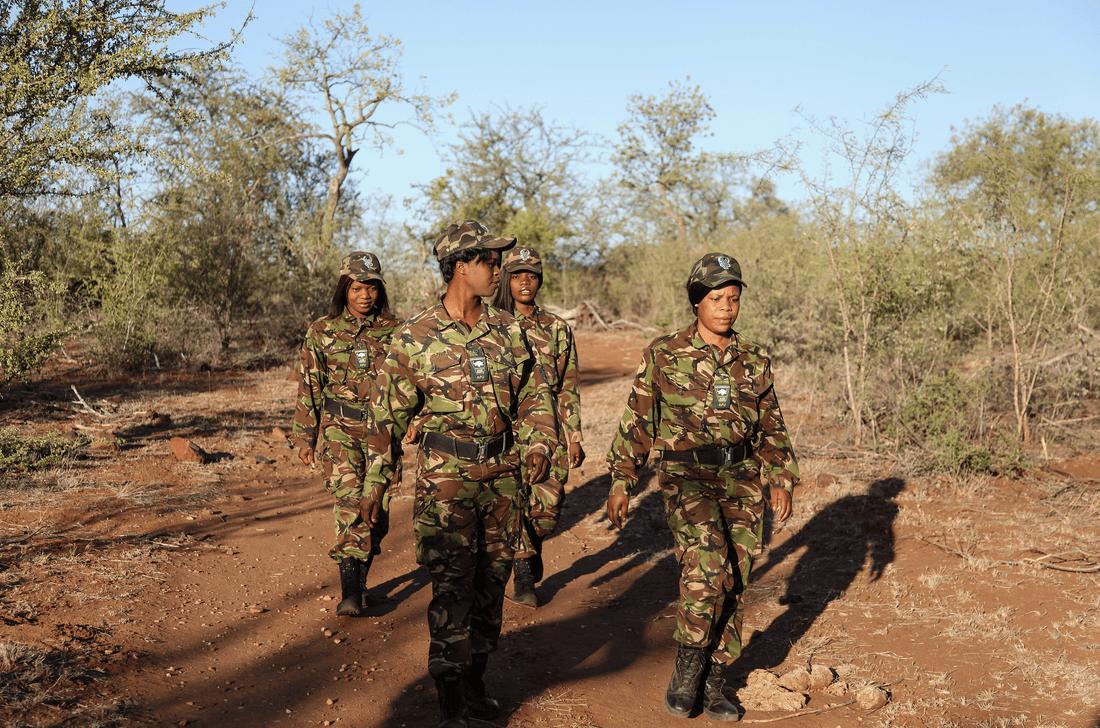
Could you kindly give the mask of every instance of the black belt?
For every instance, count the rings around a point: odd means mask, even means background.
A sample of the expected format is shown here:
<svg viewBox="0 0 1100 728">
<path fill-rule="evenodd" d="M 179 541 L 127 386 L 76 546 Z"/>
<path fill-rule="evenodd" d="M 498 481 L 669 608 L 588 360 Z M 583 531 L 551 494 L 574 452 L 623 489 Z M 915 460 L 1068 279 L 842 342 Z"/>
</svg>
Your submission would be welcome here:
<svg viewBox="0 0 1100 728">
<path fill-rule="evenodd" d="M 336 400 L 325 400 L 324 409 L 328 412 L 336 416 L 359 420 L 365 420 L 368 415 L 367 409 L 354 407 L 344 404 L 340 401 Z"/>
<path fill-rule="evenodd" d="M 422 439 L 425 447 L 441 452 L 449 454 L 463 460 L 480 463 L 492 457 L 508 451 L 512 445 L 511 432 L 507 432 L 491 440 L 475 441 L 468 441 L 452 438 L 437 432 L 427 432 Z"/>
<path fill-rule="evenodd" d="M 681 451 L 673 451 L 667 450 L 661 451 L 661 459 L 666 461 L 687 462 L 693 462 L 701 465 L 716 466 L 741 462 L 752 457 L 753 451 L 750 443 L 742 442 L 741 444 L 725 447 L 704 447 Z"/>
</svg>

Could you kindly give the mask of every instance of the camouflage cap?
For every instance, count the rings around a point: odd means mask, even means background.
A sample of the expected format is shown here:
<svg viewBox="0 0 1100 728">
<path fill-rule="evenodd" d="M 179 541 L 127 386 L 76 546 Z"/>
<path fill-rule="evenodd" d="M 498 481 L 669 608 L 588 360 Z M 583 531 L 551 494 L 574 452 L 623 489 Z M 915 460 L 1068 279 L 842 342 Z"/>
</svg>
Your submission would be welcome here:
<svg viewBox="0 0 1100 728">
<path fill-rule="evenodd" d="M 382 268 L 377 256 L 369 252 L 355 251 L 344 257 L 341 264 L 340 276 L 346 275 L 359 282 L 378 281 L 385 285 L 385 281 L 382 274 Z"/>
<path fill-rule="evenodd" d="M 516 245 L 516 237 L 498 238 L 491 233 L 479 222 L 475 220 L 465 220 L 451 223 L 437 238 L 433 251 L 438 260 L 442 260 L 450 255 L 465 249 L 474 248 L 494 249 L 505 251 Z"/>
<path fill-rule="evenodd" d="M 526 270 L 540 275 L 543 273 L 541 257 L 534 248 L 526 247 L 516 247 L 510 250 L 502 267 L 503 272 L 509 273 Z"/>
<path fill-rule="evenodd" d="M 699 284 L 707 288 L 713 289 L 731 282 L 736 283 L 743 287 L 747 287 L 741 277 L 741 270 L 738 262 L 730 256 L 719 253 L 707 253 L 693 265 L 687 284 L 689 291 L 694 284 Z"/>
</svg>

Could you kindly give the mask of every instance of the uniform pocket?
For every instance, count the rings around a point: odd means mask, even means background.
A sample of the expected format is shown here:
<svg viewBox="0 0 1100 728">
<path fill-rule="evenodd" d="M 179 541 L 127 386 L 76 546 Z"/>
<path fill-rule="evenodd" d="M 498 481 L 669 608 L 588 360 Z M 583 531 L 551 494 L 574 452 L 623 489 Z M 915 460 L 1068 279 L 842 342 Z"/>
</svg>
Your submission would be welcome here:
<svg viewBox="0 0 1100 728">
<path fill-rule="evenodd" d="M 340 384 L 346 384 L 350 376 L 352 376 L 356 366 L 354 352 L 354 343 L 336 340 L 325 345 L 323 349 L 325 358 L 325 367 L 331 383 Z"/>
</svg>

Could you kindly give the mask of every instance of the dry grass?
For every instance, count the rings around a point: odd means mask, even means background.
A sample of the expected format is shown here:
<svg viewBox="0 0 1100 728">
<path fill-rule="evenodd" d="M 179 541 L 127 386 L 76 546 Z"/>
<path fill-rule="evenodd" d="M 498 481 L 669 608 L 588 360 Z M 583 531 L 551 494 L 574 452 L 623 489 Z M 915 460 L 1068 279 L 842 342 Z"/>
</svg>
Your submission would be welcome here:
<svg viewBox="0 0 1100 728">
<path fill-rule="evenodd" d="M 116 699 L 104 702 L 92 701 L 85 685 L 102 679 L 103 674 L 77 664 L 87 659 L 82 651 L 44 650 L 11 641 L 0 642 L 0 721 L 9 728 L 36 725 L 53 724 L 61 710 L 67 717 L 66 724 L 86 726 L 90 728 L 108 728 L 119 725 L 131 705 L 129 701 Z"/>
</svg>

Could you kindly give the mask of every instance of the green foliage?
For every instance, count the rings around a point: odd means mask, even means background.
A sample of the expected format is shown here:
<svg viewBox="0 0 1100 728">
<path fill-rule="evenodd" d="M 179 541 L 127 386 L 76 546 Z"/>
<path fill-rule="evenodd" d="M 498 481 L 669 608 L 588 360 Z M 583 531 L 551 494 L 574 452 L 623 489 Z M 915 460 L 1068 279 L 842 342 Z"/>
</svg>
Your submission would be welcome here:
<svg viewBox="0 0 1100 728">
<path fill-rule="evenodd" d="M 548 271 L 542 300 L 560 294 L 568 272 L 598 258 L 601 246 L 584 232 L 591 212 L 592 189 L 582 169 L 592 161 L 593 135 L 572 127 L 559 125 L 545 118 L 540 107 L 529 109 L 504 107 L 488 113 L 475 114 L 459 128 L 459 142 L 450 145 L 445 157 L 446 174 L 418 187 L 420 194 L 420 216 L 428 222 L 423 236 L 426 242 L 433 241 L 439 230 L 455 219 L 478 219 L 497 235 L 513 236 L 540 251 Z"/>
<path fill-rule="evenodd" d="M 90 286 L 99 302 L 98 319 L 94 330 L 100 359 L 111 365 L 127 369 L 137 369 L 153 363 L 158 354 L 163 354 L 169 343 L 178 343 L 181 332 L 170 325 L 174 317 L 165 304 L 164 296 L 167 271 L 168 248 L 154 236 L 124 229 L 116 232 L 103 252 L 108 267 L 91 280 Z"/>
<path fill-rule="evenodd" d="M 830 163 L 820 175 L 811 174 L 793 150 L 785 163 L 799 173 L 810 194 L 813 225 L 805 233 L 823 252 L 832 279 L 839 328 L 836 343 L 842 358 L 843 394 L 854 424 L 857 445 L 864 441 L 869 427 L 874 439 L 877 407 L 874 398 L 872 373 L 877 360 L 893 358 L 886 346 L 892 339 L 883 335 L 920 305 L 922 299 L 901 282 L 897 269 L 914 255 L 912 233 L 920 223 L 919 214 L 899 190 L 897 179 L 901 165 L 912 151 L 910 107 L 914 102 L 944 90 L 937 78 L 904 92 L 860 128 L 833 117 L 823 122 L 808 116 L 809 124 L 826 139 Z M 836 168 L 847 171 L 838 175 Z"/>
<path fill-rule="evenodd" d="M 1018 435 L 1026 442 L 1032 442 L 1030 416 L 1037 386 L 1051 357 L 1077 327 L 1094 327 L 1100 270 L 1096 253 L 1100 245 L 1100 127 L 1093 119 L 1077 122 L 1020 105 L 1010 109 L 995 107 L 989 118 L 972 124 L 952 139 L 952 147 L 937 158 L 931 179 L 943 202 L 945 224 L 957 235 L 960 245 L 973 252 L 980 275 L 972 277 L 975 318 L 987 332 L 989 344 L 1010 351 L 1012 403 Z"/>
<path fill-rule="evenodd" d="M 982 391 L 979 383 L 963 381 L 953 372 L 930 376 L 919 388 L 911 392 L 900 408 L 899 419 L 904 431 L 917 439 L 922 448 L 930 454 L 935 469 L 956 474 L 967 472 L 985 472 L 993 463 L 991 448 L 972 444 L 980 439 Z"/>
<path fill-rule="evenodd" d="M 89 104 L 97 92 L 115 80 L 137 78 L 151 84 L 157 79 L 185 77 L 196 65 L 225 55 L 230 44 L 222 44 L 205 51 L 169 51 L 169 42 L 191 32 L 212 14 L 212 5 L 182 14 L 168 11 L 163 0 L 0 0 L 0 153 L 0 195 L 28 196 L 56 190 L 51 186 L 75 167 L 93 170 L 105 176 L 112 174 L 112 161 L 120 156 L 145 153 L 153 148 L 109 107 L 95 109 Z"/>
<path fill-rule="evenodd" d="M 14 470 L 16 471 L 37 470 L 57 465 L 75 448 L 89 442 L 85 437 L 75 440 L 69 439 L 59 432 L 50 432 L 37 436 L 23 436 L 18 427 L 10 426 L 0 430 L 0 471 Z"/>
<path fill-rule="evenodd" d="M 69 331 L 51 327 L 45 320 L 41 302 L 47 297 L 60 293 L 59 285 L 49 283 L 44 273 L 37 271 L 21 274 L 13 264 L 0 262 L 2 269 L 0 273 L 0 388 L 15 380 L 24 379 L 39 367 L 60 345 Z"/>
</svg>

